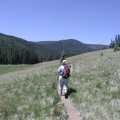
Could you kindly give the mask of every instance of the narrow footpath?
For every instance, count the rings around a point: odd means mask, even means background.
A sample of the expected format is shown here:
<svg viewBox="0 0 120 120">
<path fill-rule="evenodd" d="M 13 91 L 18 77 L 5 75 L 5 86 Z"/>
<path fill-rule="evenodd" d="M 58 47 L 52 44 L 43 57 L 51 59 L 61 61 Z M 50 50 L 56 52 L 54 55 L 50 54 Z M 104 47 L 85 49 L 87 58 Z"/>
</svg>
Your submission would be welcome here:
<svg viewBox="0 0 120 120">
<path fill-rule="evenodd" d="M 80 115 L 79 111 L 77 111 L 77 110 L 74 106 L 74 105 L 68 96 L 68 98 L 65 98 L 65 96 L 61 96 L 61 102 L 63 103 L 66 110 L 68 116 L 68 120 L 83 120 L 83 119 Z M 58 92 L 60 96 L 60 88 L 58 84 Z"/>
</svg>

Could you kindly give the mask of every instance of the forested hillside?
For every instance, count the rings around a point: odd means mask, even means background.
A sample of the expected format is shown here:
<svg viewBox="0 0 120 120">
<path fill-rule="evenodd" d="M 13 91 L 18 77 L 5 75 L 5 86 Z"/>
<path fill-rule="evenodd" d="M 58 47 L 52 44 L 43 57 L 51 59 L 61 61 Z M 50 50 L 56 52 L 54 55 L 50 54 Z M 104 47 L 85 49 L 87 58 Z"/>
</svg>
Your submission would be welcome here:
<svg viewBox="0 0 120 120">
<path fill-rule="evenodd" d="M 68 55 L 68 56 L 75 55 L 88 52 L 93 51 L 99 50 L 102 49 L 108 48 L 108 46 L 106 45 L 98 45 L 90 44 L 86 44 L 74 39 L 66 39 L 68 40 L 53 41 L 43 41 L 37 42 L 37 44 L 42 45 L 43 45 L 47 48 L 55 51 L 59 53 L 61 53 L 62 51 L 66 52 L 64 53 Z"/>
<path fill-rule="evenodd" d="M 0 32 L 0 64 L 33 64 L 45 61 L 55 60 L 56 59 L 60 59 L 61 56 L 64 52 L 65 57 L 69 57 L 74 55 L 78 55 L 79 54 L 93 51 L 106 48 L 108 46 L 102 45 L 91 45 L 85 44 L 77 40 L 73 39 L 64 40 L 56 41 L 32 42 L 30 42 L 28 41 L 14 36 L 2 34 Z"/>
<path fill-rule="evenodd" d="M 59 53 L 63 52 L 62 51 L 66 52 L 64 53 L 68 55 L 68 56 L 75 55 L 83 53 L 90 51 L 92 51 L 92 49 L 91 49 L 84 44 L 76 40 L 70 39 L 66 40 L 62 40 L 54 42 L 47 42 L 45 45 L 45 42 L 41 43 L 43 42 L 39 42 L 38 44 L 43 45 L 49 49 L 53 50 Z"/>
<path fill-rule="evenodd" d="M 19 38 L 12 36 L 1 34 L 0 35 L 0 64 L 32 64 L 40 62 L 47 61 L 55 59 L 59 58 L 58 57 L 58 56 L 54 54 L 55 53 L 51 51 L 41 45 L 38 45 L 33 42 L 29 42 L 20 38 Z"/>
</svg>

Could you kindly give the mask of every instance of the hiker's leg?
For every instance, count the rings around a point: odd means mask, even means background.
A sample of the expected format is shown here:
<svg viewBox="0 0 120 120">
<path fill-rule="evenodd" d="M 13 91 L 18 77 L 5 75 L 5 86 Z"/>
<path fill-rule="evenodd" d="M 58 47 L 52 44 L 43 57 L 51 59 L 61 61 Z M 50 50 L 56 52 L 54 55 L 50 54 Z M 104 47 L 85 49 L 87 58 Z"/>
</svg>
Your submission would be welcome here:
<svg viewBox="0 0 120 120">
<path fill-rule="evenodd" d="M 64 82 L 64 87 L 65 93 L 67 93 L 68 87 L 68 83 L 69 79 L 66 79 Z"/>
<path fill-rule="evenodd" d="M 64 92 L 66 95 L 67 92 L 67 88 L 65 84 L 64 86 Z"/>
<path fill-rule="evenodd" d="M 66 100 L 68 97 L 68 80 L 70 79 L 66 79 L 64 83 L 64 92 L 65 94 L 64 93 Z"/>
<path fill-rule="evenodd" d="M 61 94 L 62 96 L 62 93 L 64 82 L 62 78 L 60 81 L 60 86 L 61 90 L 60 88 Z"/>
</svg>

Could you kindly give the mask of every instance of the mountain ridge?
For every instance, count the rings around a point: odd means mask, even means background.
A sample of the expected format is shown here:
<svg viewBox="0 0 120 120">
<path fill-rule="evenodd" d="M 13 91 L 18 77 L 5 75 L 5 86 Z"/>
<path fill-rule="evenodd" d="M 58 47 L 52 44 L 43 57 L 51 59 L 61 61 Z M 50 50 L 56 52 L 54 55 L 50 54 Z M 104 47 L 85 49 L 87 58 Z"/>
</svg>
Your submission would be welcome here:
<svg viewBox="0 0 120 120">
<path fill-rule="evenodd" d="M 73 55 L 74 51 L 76 54 L 86 53 L 84 52 L 89 52 L 97 50 L 105 49 L 108 48 L 108 45 L 94 44 L 86 44 L 81 42 L 81 41 L 74 39 L 65 39 L 67 40 L 52 41 L 42 41 L 36 42 L 37 44 L 45 46 L 46 48 L 54 50 L 58 52 L 64 51 L 68 53 L 69 52 L 71 52 Z"/>
<path fill-rule="evenodd" d="M 8 35 L 1 33 L 0 34 L 0 63 L 3 64 L 30 64 L 47 61 L 58 59 L 60 59 L 61 55 L 63 52 L 64 51 L 65 56 L 68 57 L 80 54 L 97 50 L 104 49 L 108 47 L 107 45 L 93 45 L 83 43 L 75 39 L 71 39 L 55 41 L 44 41 L 36 42 L 28 41 L 24 39 L 12 35 Z"/>
</svg>

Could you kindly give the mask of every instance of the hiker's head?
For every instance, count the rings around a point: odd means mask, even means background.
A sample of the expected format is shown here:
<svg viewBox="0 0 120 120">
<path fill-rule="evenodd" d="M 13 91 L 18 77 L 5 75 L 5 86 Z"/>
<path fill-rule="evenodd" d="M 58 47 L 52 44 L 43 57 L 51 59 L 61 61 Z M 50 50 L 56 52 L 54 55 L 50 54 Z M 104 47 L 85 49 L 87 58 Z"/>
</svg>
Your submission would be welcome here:
<svg viewBox="0 0 120 120">
<path fill-rule="evenodd" d="M 66 65 L 67 63 L 66 59 L 65 61 L 64 59 L 62 62 L 62 65 Z"/>
</svg>

